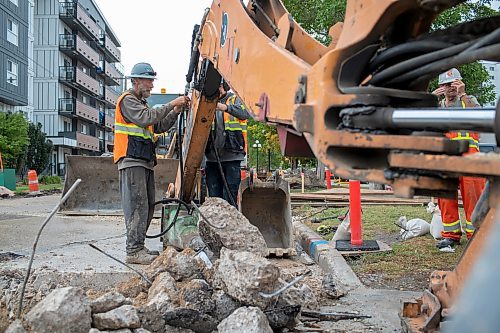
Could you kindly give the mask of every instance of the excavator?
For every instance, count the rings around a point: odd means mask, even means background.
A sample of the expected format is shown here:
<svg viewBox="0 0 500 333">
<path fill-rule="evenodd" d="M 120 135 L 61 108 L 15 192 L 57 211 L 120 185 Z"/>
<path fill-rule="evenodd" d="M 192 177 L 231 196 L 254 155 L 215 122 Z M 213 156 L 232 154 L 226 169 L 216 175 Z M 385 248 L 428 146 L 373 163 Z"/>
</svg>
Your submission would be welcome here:
<svg viewBox="0 0 500 333">
<path fill-rule="evenodd" d="M 418 300 L 404 304 L 400 316 L 404 332 L 431 332 L 439 330 L 445 321 L 452 318 L 450 332 L 495 331 L 498 326 L 498 310 L 499 288 L 495 286 L 499 271 L 500 219 L 497 214 L 500 194 L 500 155 L 496 152 L 463 155 L 468 149 L 468 141 L 451 141 L 444 134 L 451 131 L 493 132 L 500 143 L 500 107 L 439 109 L 437 97 L 427 92 L 429 81 L 448 69 L 479 60 L 500 61 L 500 16 L 479 19 L 438 31 L 431 31 L 431 23 L 444 10 L 460 4 L 465 0 L 348 0 L 344 22 L 333 25 L 329 31 L 331 43 L 324 46 L 302 29 L 279 0 L 256 0 L 242 1 L 214 0 L 193 32 L 191 62 L 186 80 L 192 103 L 185 116 L 180 148 L 178 171 L 169 186 L 166 197 L 172 201 L 164 207 L 165 221 L 161 232 L 169 241 L 180 231 L 175 228 L 192 226 L 191 216 L 184 219 L 176 202 L 196 206 L 194 199 L 199 191 L 199 170 L 217 105 L 219 84 L 223 78 L 247 107 L 254 119 L 276 126 L 282 151 L 286 156 L 313 156 L 323 163 L 338 177 L 390 185 L 397 196 L 409 198 L 419 194 L 437 197 L 455 197 L 461 175 L 484 177 L 488 181 L 475 210 L 472 221 L 477 229 L 453 271 L 435 271 L 431 274 L 429 287 Z M 266 239 L 271 253 L 290 253 L 291 223 L 284 218 L 289 214 L 288 186 L 277 178 L 274 182 L 258 184 L 248 177 L 240 187 L 240 210 L 252 223 L 259 224 L 263 235 L 273 234 L 272 239 Z"/>
</svg>

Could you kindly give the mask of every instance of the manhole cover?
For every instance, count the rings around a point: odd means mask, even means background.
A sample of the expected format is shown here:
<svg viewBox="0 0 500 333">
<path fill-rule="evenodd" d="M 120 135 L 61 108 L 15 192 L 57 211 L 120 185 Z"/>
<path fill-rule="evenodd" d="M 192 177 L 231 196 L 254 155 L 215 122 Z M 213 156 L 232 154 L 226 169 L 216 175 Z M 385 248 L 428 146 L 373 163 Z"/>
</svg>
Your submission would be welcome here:
<svg viewBox="0 0 500 333">
<path fill-rule="evenodd" d="M 4 262 L 16 259 L 21 257 L 25 257 L 23 255 L 14 253 L 12 252 L 4 252 L 0 253 L 0 262 Z"/>
</svg>

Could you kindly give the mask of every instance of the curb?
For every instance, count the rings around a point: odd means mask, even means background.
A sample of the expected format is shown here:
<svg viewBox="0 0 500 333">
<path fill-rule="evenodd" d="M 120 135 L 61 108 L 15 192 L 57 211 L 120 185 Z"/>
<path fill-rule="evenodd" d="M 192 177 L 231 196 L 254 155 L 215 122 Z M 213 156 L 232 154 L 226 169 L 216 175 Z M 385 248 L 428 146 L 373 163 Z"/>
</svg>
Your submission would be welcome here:
<svg viewBox="0 0 500 333">
<path fill-rule="evenodd" d="M 305 251 L 324 271 L 333 275 L 349 289 L 365 288 L 365 287 L 340 253 L 318 234 L 300 222 L 294 222 L 294 226 L 296 239 Z"/>
</svg>

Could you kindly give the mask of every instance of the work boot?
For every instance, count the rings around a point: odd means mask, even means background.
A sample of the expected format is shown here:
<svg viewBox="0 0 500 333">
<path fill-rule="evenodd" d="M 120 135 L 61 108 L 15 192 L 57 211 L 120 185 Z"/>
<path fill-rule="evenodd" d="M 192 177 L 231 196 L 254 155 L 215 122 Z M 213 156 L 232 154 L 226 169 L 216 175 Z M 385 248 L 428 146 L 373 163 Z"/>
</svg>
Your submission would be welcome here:
<svg viewBox="0 0 500 333">
<path fill-rule="evenodd" d="M 145 249 L 148 254 L 157 256 L 159 255 L 159 251 L 153 250 L 151 250 L 145 247 L 144 249 Z"/>
<path fill-rule="evenodd" d="M 145 248 L 142 249 L 132 254 L 127 254 L 126 259 L 126 263 L 148 265 L 152 263 L 157 256 L 149 254 Z"/>
<path fill-rule="evenodd" d="M 460 242 L 461 241 L 450 238 L 445 238 L 436 243 L 436 247 L 439 249 L 450 247 L 452 248 L 460 244 Z"/>
</svg>

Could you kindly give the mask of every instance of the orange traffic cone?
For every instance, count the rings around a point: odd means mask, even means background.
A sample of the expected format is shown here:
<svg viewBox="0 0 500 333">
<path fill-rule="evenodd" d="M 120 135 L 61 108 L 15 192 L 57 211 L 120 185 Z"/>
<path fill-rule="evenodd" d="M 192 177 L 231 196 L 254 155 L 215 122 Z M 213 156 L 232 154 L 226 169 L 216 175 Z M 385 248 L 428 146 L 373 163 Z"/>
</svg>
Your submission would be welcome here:
<svg viewBox="0 0 500 333">
<path fill-rule="evenodd" d="M 35 170 L 29 170 L 28 173 L 28 181 L 30 194 L 36 194 L 40 193 L 38 178 L 37 174 Z"/>
</svg>

